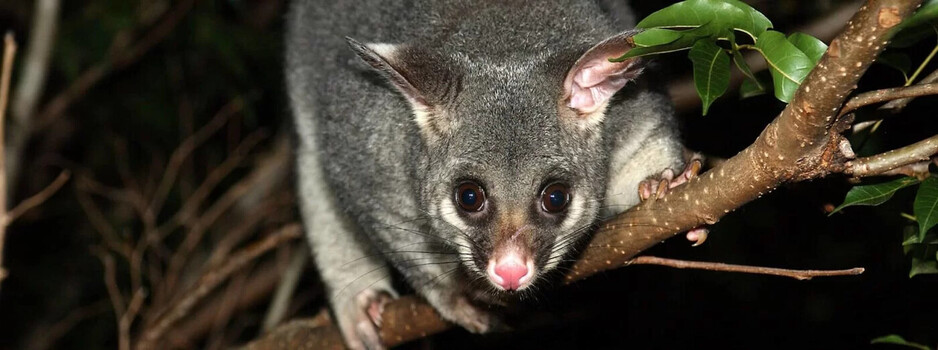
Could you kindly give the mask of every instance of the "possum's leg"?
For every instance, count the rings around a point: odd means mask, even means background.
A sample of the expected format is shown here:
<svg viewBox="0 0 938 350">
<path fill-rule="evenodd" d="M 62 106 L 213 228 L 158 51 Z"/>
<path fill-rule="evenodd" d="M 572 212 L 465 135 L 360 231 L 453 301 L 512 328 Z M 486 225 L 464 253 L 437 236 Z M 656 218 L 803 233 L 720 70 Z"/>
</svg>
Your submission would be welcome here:
<svg viewBox="0 0 938 350">
<path fill-rule="evenodd" d="M 690 160 L 687 161 L 683 172 L 675 177 L 673 170 L 669 169 L 665 169 L 659 176 L 647 179 L 641 182 L 638 189 L 639 195 L 642 201 L 649 200 L 655 200 L 664 196 L 670 190 L 691 180 L 697 176 L 702 166 L 703 157 L 698 153 L 693 153 Z M 693 246 L 698 246 L 702 244 L 706 241 L 709 232 L 707 228 L 703 227 L 697 227 L 687 232 L 686 237 L 689 241 L 693 242 Z"/>
<path fill-rule="evenodd" d="M 672 130 L 664 128 L 649 132 L 636 148 L 630 150 L 626 147 L 619 147 L 620 151 L 613 152 L 610 167 L 609 182 L 607 186 L 607 191 L 603 205 L 607 208 L 602 212 L 603 216 L 618 214 L 638 204 L 642 199 L 636 191 L 644 181 L 659 174 L 664 169 L 671 169 L 683 167 L 682 147 Z M 630 139 L 625 139 L 629 142 L 634 142 Z"/>
<path fill-rule="evenodd" d="M 335 318 L 349 349 L 384 349 L 378 333 L 381 309 L 396 294 L 391 285 L 387 263 L 337 208 L 331 192 L 327 187 L 317 160 L 316 150 L 301 147 L 298 151 L 298 162 L 299 202 L 304 225 L 318 270 L 325 285 Z"/>
</svg>

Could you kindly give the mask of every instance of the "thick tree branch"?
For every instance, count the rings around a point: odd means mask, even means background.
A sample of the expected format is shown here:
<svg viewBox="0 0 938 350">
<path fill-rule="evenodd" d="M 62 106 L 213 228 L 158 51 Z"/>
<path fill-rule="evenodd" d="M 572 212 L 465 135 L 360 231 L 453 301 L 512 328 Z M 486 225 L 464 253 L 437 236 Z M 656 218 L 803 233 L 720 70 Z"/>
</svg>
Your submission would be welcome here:
<svg viewBox="0 0 938 350">
<path fill-rule="evenodd" d="M 892 29 L 920 5 L 921 0 L 869 0 L 848 23 L 844 32 L 835 38 L 815 69 L 805 79 L 787 107 L 761 134 L 752 145 L 720 165 L 655 201 L 647 201 L 602 224 L 593 239 L 565 277 L 565 282 L 569 283 L 605 270 L 620 267 L 640 252 L 680 232 L 715 222 L 728 213 L 785 183 L 812 179 L 843 171 L 846 163 L 852 155 L 846 141 L 840 134 L 850 124 L 843 118 L 838 118 L 841 108 L 861 77 L 884 47 Z M 381 334 L 387 345 L 391 346 L 444 329 L 432 308 L 411 298 L 401 298 L 389 304 L 385 309 Z M 403 323 L 387 322 L 402 317 Z"/>
<path fill-rule="evenodd" d="M 845 99 L 854 88 L 859 79 L 885 46 L 890 30 L 917 7 L 921 1 L 881 0 L 867 2 L 848 23 L 845 31 L 834 40 L 816 67 L 804 81 L 785 110 L 767 127 L 753 144 L 721 165 L 698 177 L 659 200 L 646 202 L 605 223 L 579 260 L 574 264 L 567 280 L 572 281 L 621 264 L 636 254 L 679 232 L 703 225 L 715 223 L 723 215 L 787 182 L 821 177 L 843 169 L 846 155 L 841 152 L 841 146 L 846 140 L 839 134 L 846 126 L 837 116 Z"/>
<path fill-rule="evenodd" d="M 938 135 L 936 135 L 911 145 L 880 154 L 867 157 L 863 157 L 847 162 L 844 171 L 845 174 L 856 177 L 863 177 L 889 174 L 890 171 L 911 165 L 924 164 L 926 172 L 930 158 L 938 153 Z"/>
</svg>

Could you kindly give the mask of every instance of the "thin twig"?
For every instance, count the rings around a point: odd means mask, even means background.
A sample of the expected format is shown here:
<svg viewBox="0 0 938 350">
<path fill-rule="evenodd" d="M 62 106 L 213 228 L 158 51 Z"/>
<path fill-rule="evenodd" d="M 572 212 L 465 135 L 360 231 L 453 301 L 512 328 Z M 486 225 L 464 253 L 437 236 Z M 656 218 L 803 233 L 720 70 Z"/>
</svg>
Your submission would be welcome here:
<svg viewBox="0 0 938 350">
<path fill-rule="evenodd" d="M 914 99 L 912 96 L 908 98 L 903 98 L 891 101 L 887 103 L 880 107 L 880 109 L 890 110 L 894 113 L 900 112 Z M 928 84 L 938 82 L 938 70 L 935 70 L 920 81 L 916 84 Z"/>
<path fill-rule="evenodd" d="M 107 291 L 112 304 L 113 309 L 115 313 L 115 317 L 118 321 L 124 314 L 126 309 L 126 303 L 122 293 L 117 285 L 115 264 L 113 256 L 103 251 L 101 251 L 96 253 L 104 266 L 104 279 Z"/>
<path fill-rule="evenodd" d="M 50 326 L 37 328 L 30 334 L 27 349 L 42 350 L 53 348 L 57 341 L 70 332 L 79 323 L 97 316 L 110 310 L 111 308 L 108 301 L 102 299 L 97 302 L 72 310 L 65 316 L 57 319 L 55 323 Z"/>
<path fill-rule="evenodd" d="M 186 222 L 192 218 L 203 205 L 205 201 L 216 188 L 219 183 L 230 174 L 233 170 L 242 165 L 249 152 L 258 144 L 267 137 L 267 132 L 262 131 L 258 131 L 247 136 L 229 155 L 225 160 L 211 171 L 195 191 L 187 198 L 179 211 L 174 216 L 172 220 L 178 223 Z"/>
<path fill-rule="evenodd" d="M 929 95 L 933 95 L 938 94 L 938 83 L 932 83 L 928 84 L 922 84 L 905 87 L 889 88 L 862 93 L 854 97 L 847 102 L 840 113 L 841 116 L 851 112 L 861 107 L 873 104 L 904 98 L 911 98 Z"/>
<path fill-rule="evenodd" d="M 844 171 L 845 174 L 856 177 L 862 177 L 882 175 L 892 170 L 900 168 L 921 162 L 929 161 L 934 155 L 938 154 L 938 135 L 936 135 L 908 146 L 886 152 L 880 154 L 867 157 L 863 157 L 847 162 Z M 927 170 L 927 162 L 925 165 Z"/>
<path fill-rule="evenodd" d="M 101 237 L 101 241 L 110 249 L 120 254 L 128 259 L 132 253 L 132 247 L 120 237 L 118 233 L 105 217 L 99 207 L 95 204 L 93 199 L 89 196 L 84 187 L 84 179 L 82 176 L 76 184 L 76 196 L 81 207 L 91 224 Z"/>
<path fill-rule="evenodd" d="M 3 216 L 2 224 L 7 225 L 15 220 L 26 212 L 42 204 L 58 191 L 66 183 L 70 177 L 70 171 L 66 170 L 63 170 L 52 183 L 51 183 L 39 192 L 30 197 L 23 200 Z"/>
<path fill-rule="evenodd" d="M 191 257 L 192 253 L 198 246 L 208 229 L 244 196 L 270 177 L 269 169 L 256 168 L 248 176 L 233 185 L 210 206 L 203 214 L 187 223 L 189 229 L 186 233 L 183 241 L 173 254 L 168 267 L 165 281 L 167 288 L 172 289 L 176 286 L 180 273 Z M 160 232 L 166 232 L 161 227 Z"/>
<path fill-rule="evenodd" d="M 233 312 L 250 309 L 268 302 L 283 274 L 287 264 L 270 259 L 261 263 L 252 272 L 244 288 L 235 305 L 231 308 Z M 199 308 L 174 328 L 169 337 L 167 346 L 174 348 L 189 348 L 212 329 L 217 310 L 223 306 L 223 301 L 218 298 L 210 298 L 200 304 Z M 317 286 L 305 286 L 312 290 L 322 290 Z"/>
<path fill-rule="evenodd" d="M 263 254 L 284 243 L 300 237 L 301 233 L 300 227 L 294 224 L 284 227 L 278 232 L 268 236 L 259 242 L 247 247 L 232 255 L 225 265 L 203 274 L 194 286 L 185 293 L 186 297 L 173 304 L 166 313 L 157 320 L 152 327 L 144 330 L 135 348 L 143 350 L 155 348 L 160 338 L 164 336 L 168 330 L 184 317 L 207 295 L 230 277 L 233 273 L 237 272 Z"/>
<path fill-rule="evenodd" d="M 236 98 L 231 101 L 221 108 L 211 120 L 194 134 L 182 142 L 173 153 L 167 165 L 158 187 L 150 202 L 148 210 L 150 215 L 157 215 L 159 212 L 173 185 L 183 163 L 193 152 L 211 136 L 217 132 L 231 117 L 242 110 L 244 106 L 242 99 Z"/>
<path fill-rule="evenodd" d="M 639 256 L 626 262 L 625 265 L 659 265 L 682 269 L 696 269 L 712 271 L 734 272 L 756 274 L 771 275 L 795 278 L 799 280 L 808 280 L 814 277 L 841 276 L 860 275 L 866 270 L 863 268 L 856 268 L 840 270 L 797 270 L 754 266 L 729 264 L 723 263 L 681 260 L 664 258 L 652 256 Z"/>
<path fill-rule="evenodd" d="M 7 205 L 6 201 L 7 195 L 7 179 L 5 170 L 4 143 L 4 133 L 5 115 L 7 108 L 9 93 L 9 86 L 12 73 L 12 66 L 17 47 L 12 34 L 8 32 L 4 38 L 4 46 L 2 66 L 2 72 L 0 72 L 0 213 L 5 216 Z M 6 278 L 7 273 L 3 266 L 3 256 L 6 228 L 6 223 L 0 223 L 0 283 Z"/>
<path fill-rule="evenodd" d="M 130 335 L 131 326 L 144 302 L 147 294 L 144 289 L 141 288 L 136 291 L 132 297 L 126 312 L 119 318 L 118 326 L 119 342 L 119 350 L 131 350 Z"/>
</svg>

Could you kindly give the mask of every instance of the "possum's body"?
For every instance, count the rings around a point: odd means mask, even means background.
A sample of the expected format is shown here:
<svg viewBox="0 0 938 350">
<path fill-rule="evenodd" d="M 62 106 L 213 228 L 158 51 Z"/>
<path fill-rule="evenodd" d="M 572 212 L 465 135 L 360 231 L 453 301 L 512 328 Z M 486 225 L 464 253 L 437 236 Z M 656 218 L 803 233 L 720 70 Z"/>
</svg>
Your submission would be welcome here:
<svg viewBox="0 0 938 350">
<path fill-rule="evenodd" d="M 631 15 L 621 3 L 574 0 L 554 1 L 392 1 L 380 0 L 330 1 L 294 0 L 289 14 L 286 73 L 297 136 L 297 168 L 301 213 L 318 268 L 330 294 L 333 310 L 350 347 L 377 346 L 369 308 L 384 293 L 394 294 L 389 275 L 394 268 L 446 318 L 474 331 L 486 331 L 493 319 L 465 296 L 489 293 L 499 288 L 469 288 L 464 279 L 492 275 L 504 249 L 523 251 L 512 256 L 528 266 L 507 266 L 537 276 L 554 267 L 569 249 L 562 244 L 594 222 L 598 214 L 623 211 L 638 202 L 637 183 L 655 173 L 681 165 L 681 151 L 668 98 L 640 80 L 628 84 L 609 102 L 600 95 L 585 95 L 587 102 L 572 102 L 570 95 L 577 96 L 575 71 L 605 64 L 586 50 L 631 27 Z M 561 213 L 546 212 L 538 207 L 545 185 L 561 182 L 568 197 Z M 477 213 L 465 210 L 462 194 L 452 190 L 469 179 L 487 205 Z M 526 287 L 502 283 L 509 290 Z"/>
</svg>

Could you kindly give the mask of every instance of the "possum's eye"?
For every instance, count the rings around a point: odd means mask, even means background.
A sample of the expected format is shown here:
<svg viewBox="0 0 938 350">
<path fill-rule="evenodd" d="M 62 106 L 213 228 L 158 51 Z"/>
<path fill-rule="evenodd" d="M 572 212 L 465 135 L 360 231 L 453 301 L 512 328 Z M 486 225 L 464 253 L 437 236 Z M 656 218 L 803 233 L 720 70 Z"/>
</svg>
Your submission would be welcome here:
<svg viewBox="0 0 938 350">
<path fill-rule="evenodd" d="M 468 181 L 462 183 L 456 188 L 455 195 L 455 200 L 463 210 L 470 212 L 477 212 L 481 210 L 485 201 L 485 197 L 484 190 L 475 182 Z"/>
<path fill-rule="evenodd" d="M 543 210 L 549 213 L 557 213 L 563 211 L 566 207 L 570 200 L 570 195 L 568 187 L 566 185 L 559 183 L 554 183 L 545 187 L 541 195 L 541 202 Z"/>
</svg>

